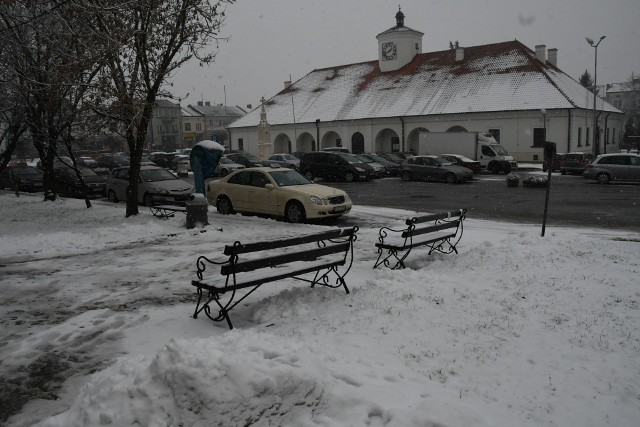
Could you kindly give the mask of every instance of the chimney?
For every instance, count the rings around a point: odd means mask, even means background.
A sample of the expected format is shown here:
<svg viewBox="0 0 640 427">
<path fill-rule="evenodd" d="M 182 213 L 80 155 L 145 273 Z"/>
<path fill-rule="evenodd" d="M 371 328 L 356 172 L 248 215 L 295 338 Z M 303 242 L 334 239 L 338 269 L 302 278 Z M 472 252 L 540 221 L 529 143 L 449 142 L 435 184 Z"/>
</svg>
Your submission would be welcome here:
<svg viewBox="0 0 640 427">
<path fill-rule="evenodd" d="M 464 48 L 460 47 L 457 47 L 455 50 L 455 61 L 458 62 L 464 60 Z"/>
<path fill-rule="evenodd" d="M 197 104 L 199 106 L 203 106 L 203 102 L 202 101 L 198 101 Z"/>
<path fill-rule="evenodd" d="M 536 45 L 535 47 L 535 51 L 536 59 L 543 63 L 547 62 L 546 61 L 546 55 L 545 51 L 546 49 L 546 45 Z"/>
<path fill-rule="evenodd" d="M 247 104 L 246 108 L 249 110 L 253 109 L 252 108 L 252 104 Z"/>
<path fill-rule="evenodd" d="M 285 81 L 284 84 L 284 88 L 286 89 L 290 87 L 291 85 L 291 81 Z"/>
<path fill-rule="evenodd" d="M 206 103 L 205 101 L 205 106 L 211 106 L 211 104 L 208 100 Z"/>
<path fill-rule="evenodd" d="M 548 51 L 548 62 L 555 67 L 557 67 L 557 53 L 558 49 L 554 48 L 550 48 Z"/>
</svg>

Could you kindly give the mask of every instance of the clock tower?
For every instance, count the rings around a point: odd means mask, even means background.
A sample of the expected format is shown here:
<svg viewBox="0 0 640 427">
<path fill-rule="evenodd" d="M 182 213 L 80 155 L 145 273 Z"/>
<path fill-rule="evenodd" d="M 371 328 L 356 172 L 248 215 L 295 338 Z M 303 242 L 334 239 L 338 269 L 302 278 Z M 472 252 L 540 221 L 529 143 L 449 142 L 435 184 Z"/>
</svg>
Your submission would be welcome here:
<svg viewBox="0 0 640 427">
<path fill-rule="evenodd" d="M 422 53 L 422 39 L 423 33 L 412 29 L 404 25 L 404 15 L 400 9 L 396 15 L 396 26 L 393 27 L 377 35 L 379 59 L 379 67 L 382 72 L 395 71 L 412 61 L 416 54 Z"/>
</svg>

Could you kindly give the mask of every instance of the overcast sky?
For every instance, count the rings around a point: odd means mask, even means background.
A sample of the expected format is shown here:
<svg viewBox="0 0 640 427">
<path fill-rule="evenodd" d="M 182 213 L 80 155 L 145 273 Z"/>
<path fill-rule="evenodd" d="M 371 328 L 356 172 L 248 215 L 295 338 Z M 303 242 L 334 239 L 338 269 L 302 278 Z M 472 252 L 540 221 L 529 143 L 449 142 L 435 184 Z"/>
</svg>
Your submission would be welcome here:
<svg viewBox="0 0 640 427">
<path fill-rule="evenodd" d="M 226 104 L 244 107 L 248 104 L 257 105 L 261 97 L 270 98 L 283 88 L 283 82 L 291 78 L 294 82 L 315 69 L 373 60 L 377 59 L 377 34 L 394 26 L 399 5 L 405 15 L 405 26 L 423 32 L 423 52 L 447 50 L 450 41 L 458 41 L 463 48 L 517 39 L 532 50 L 539 44 L 558 49 L 558 67 L 577 80 L 586 69 L 593 77 L 595 49 L 586 42 L 585 36 L 596 40 L 606 34 L 598 49 L 598 84 L 626 81 L 633 72 L 640 75 L 640 0 L 472 0 L 238 0 L 228 7 L 223 33 L 230 41 L 221 43 L 215 63 L 201 68 L 196 62 L 183 66 L 174 77 L 174 96 L 184 98 L 182 105 L 202 100 L 217 104 Z"/>
</svg>

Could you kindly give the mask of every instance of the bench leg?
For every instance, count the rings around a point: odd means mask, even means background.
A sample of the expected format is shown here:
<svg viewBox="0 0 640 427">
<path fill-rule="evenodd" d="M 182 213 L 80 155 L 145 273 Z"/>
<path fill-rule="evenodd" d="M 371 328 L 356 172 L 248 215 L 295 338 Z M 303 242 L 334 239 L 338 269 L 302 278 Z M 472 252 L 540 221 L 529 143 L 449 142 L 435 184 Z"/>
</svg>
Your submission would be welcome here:
<svg viewBox="0 0 640 427">
<path fill-rule="evenodd" d="M 409 254 L 411 249 L 407 250 L 402 256 L 398 256 L 398 251 L 390 249 L 387 254 L 383 259 L 382 257 L 384 250 L 381 248 L 379 248 L 379 256 L 373 268 L 377 268 L 381 264 L 391 269 L 402 269 L 406 268 L 404 261 Z M 392 268 L 390 260 L 391 258 L 395 258 L 395 263 Z"/>
<path fill-rule="evenodd" d="M 218 322 L 225 318 L 230 330 L 234 328 L 231 322 L 228 314 L 228 310 L 221 304 L 216 293 L 209 291 L 208 300 L 204 304 L 200 305 L 203 297 L 203 291 L 201 287 L 197 287 L 198 301 L 193 316 L 194 319 L 197 319 L 197 317 L 200 312 L 204 312 L 207 317 L 213 321 Z M 217 317 L 211 317 L 211 309 L 209 305 L 210 301 L 215 301 L 220 309 L 219 313 Z"/>
</svg>

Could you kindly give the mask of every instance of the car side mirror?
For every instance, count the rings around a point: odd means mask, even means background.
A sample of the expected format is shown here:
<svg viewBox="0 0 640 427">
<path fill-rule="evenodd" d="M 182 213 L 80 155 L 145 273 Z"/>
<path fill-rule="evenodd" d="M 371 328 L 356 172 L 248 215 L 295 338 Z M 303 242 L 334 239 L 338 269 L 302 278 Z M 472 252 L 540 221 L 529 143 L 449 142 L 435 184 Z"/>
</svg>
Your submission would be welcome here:
<svg viewBox="0 0 640 427">
<path fill-rule="evenodd" d="M 266 185 L 265 183 L 265 188 L 269 190 L 272 190 L 276 187 L 271 183 L 267 183 Z"/>
</svg>

